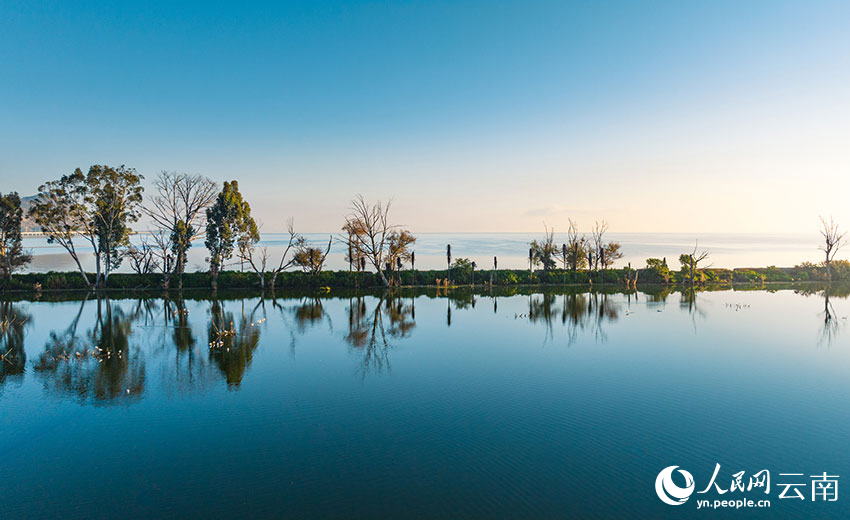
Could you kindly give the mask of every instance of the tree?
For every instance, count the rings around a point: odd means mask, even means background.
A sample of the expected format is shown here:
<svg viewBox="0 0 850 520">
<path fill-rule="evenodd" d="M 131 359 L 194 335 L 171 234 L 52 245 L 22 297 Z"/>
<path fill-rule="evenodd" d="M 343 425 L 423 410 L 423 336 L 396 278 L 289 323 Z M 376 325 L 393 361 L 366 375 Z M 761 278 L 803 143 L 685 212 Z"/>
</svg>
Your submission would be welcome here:
<svg viewBox="0 0 850 520">
<path fill-rule="evenodd" d="M 666 283 L 670 281 L 670 273 L 669 268 L 666 262 L 666 258 L 662 259 L 654 258 L 648 258 L 646 261 L 646 266 L 647 270 L 651 271 L 655 278 L 660 279 Z"/>
<path fill-rule="evenodd" d="M 265 273 L 268 260 L 268 249 L 265 247 L 257 248 L 257 245 L 260 240 L 259 228 L 253 219 L 249 216 L 244 228 L 239 233 L 236 240 L 240 262 L 247 262 L 253 271 L 258 275 L 259 283 L 261 289 L 265 289 Z"/>
<path fill-rule="evenodd" d="M 592 257 L 589 254 L 589 259 L 592 259 L 592 269 L 596 269 L 601 264 L 603 253 L 604 236 L 608 229 L 607 221 L 603 220 L 595 222 L 594 226 L 591 232 L 591 239 L 593 251 Z"/>
<path fill-rule="evenodd" d="M 156 250 L 146 238 L 142 238 L 138 245 L 131 244 L 126 251 L 126 255 L 130 262 L 131 267 L 136 274 L 149 274 L 154 272 L 159 266 L 156 257 Z"/>
<path fill-rule="evenodd" d="M 447 244 L 446 250 L 447 266 L 447 272 L 446 283 L 447 285 L 451 276 L 451 262 L 452 258 L 451 245 Z"/>
<path fill-rule="evenodd" d="M 167 287 L 170 276 L 177 276 L 179 286 L 182 287 L 182 275 L 185 270 L 187 251 L 191 246 L 192 241 L 200 237 L 204 231 L 203 220 L 205 216 L 205 211 L 215 199 L 217 192 L 217 183 L 203 176 L 176 172 L 162 171 L 153 183 L 156 193 L 144 210 L 145 214 L 149 216 L 156 227 L 163 231 L 170 243 L 168 248 L 174 256 L 174 264 L 167 266 L 163 263 L 163 284 Z"/>
<path fill-rule="evenodd" d="M 603 270 L 612 267 L 616 260 L 623 258 L 623 254 L 620 250 L 621 245 L 617 242 L 610 242 L 603 246 L 601 258 L 602 268 Z"/>
<path fill-rule="evenodd" d="M 698 241 L 696 241 L 694 249 L 692 253 L 680 255 L 679 261 L 682 266 L 682 271 L 691 285 L 694 284 L 696 274 L 700 263 L 708 258 L 710 253 L 709 253 L 708 249 L 698 253 Z"/>
<path fill-rule="evenodd" d="M 533 240 L 530 244 L 530 258 L 535 265 L 543 265 L 544 272 L 556 267 L 555 259 L 558 254 L 558 248 L 554 240 L 554 228 L 550 229 L 544 223 L 544 237 L 540 242 Z"/>
<path fill-rule="evenodd" d="M 87 200 L 93 220 L 94 231 L 97 239 L 98 271 L 97 283 L 102 285 L 106 282 L 111 271 L 120 265 L 122 258 L 120 248 L 129 245 L 130 224 L 137 221 L 140 215 L 139 207 L 142 201 L 143 187 L 139 186 L 143 177 L 137 174 L 135 169 L 123 166 L 113 167 L 102 165 L 93 165 L 86 176 Z M 103 264 L 103 277 L 100 273 L 100 259 Z"/>
<path fill-rule="evenodd" d="M 299 236 L 295 245 L 295 252 L 293 258 L 294 264 L 300 266 L 306 272 L 315 275 L 321 272 L 332 245 L 333 237 L 330 237 L 327 247 L 324 251 L 321 249 L 310 245 L 303 236 Z"/>
<path fill-rule="evenodd" d="M 389 234 L 388 239 L 387 261 L 393 266 L 400 268 L 402 264 L 413 260 L 413 254 L 410 247 L 416 242 L 416 238 L 408 230 L 395 230 Z"/>
<path fill-rule="evenodd" d="M 578 230 L 576 223 L 570 219 L 569 223 L 567 249 L 567 262 L 573 272 L 586 266 L 588 258 L 587 251 L 587 239 L 583 236 L 579 237 Z"/>
<path fill-rule="evenodd" d="M 13 272 L 29 263 L 32 259 L 32 255 L 24 251 L 22 247 L 21 222 L 23 217 L 20 197 L 16 191 L 4 195 L 0 192 L 0 272 L 5 277 L 10 279 Z"/>
<path fill-rule="evenodd" d="M 845 238 L 846 232 L 840 232 L 838 224 L 831 218 L 828 223 L 823 217 L 820 217 L 821 223 L 821 233 L 824 239 L 824 243 L 820 248 L 825 254 L 825 266 L 827 275 L 827 279 L 830 283 L 832 279 L 831 266 L 832 260 L 839 249 L 845 245 Z"/>
<path fill-rule="evenodd" d="M 366 259 L 372 264 L 385 287 L 389 287 L 390 283 L 384 271 L 386 254 L 388 250 L 390 234 L 401 226 L 389 223 L 390 200 L 385 204 L 380 201 L 373 203 L 368 203 L 362 195 L 358 195 L 351 203 L 350 212 L 342 229 L 349 237 L 349 244 L 351 244 L 356 255 L 360 259 L 361 267 L 365 264 Z"/>
<path fill-rule="evenodd" d="M 87 187 L 82 171 L 78 168 L 73 173 L 66 175 L 55 181 L 49 181 L 39 187 L 36 199 L 31 203 L 29 214 L 47 237 L 48 244 L 57 243 L 70 254 L 87 286 L 92 285 L 82 265 L 73 239 L 79 234 L 83 235 L 90 243 L 97 254 L 97 246 L 86 201 Z"/>
<path fill-rule="evenodd" d="M 282 255 L 278 266 L 272 270 L 272 275 L 270 283 L 272 293 L 274 291 L 277 277 L 283 271 L 294 265 L 294 259 L 291 258 L 287 260 L 290 251 L 297 242 L 300 237 L 294 230 L 294 221 L 291 217 L 288 221 L 288 230 L 289 238 L 287 246 Z"/>
<path fill-rule="evenodd" d="M 220 272 L 228 260 L 232 257 L 235 243 L 239 238 L 251 233 L 252 228 L 256 232 L 256 225 L 252 218 L 249 204 L 243 200 L 238 188 L 238 181 L 225 182 L 214 204 L 206 210 L 207 223 L 205 244 L 210 254 L 209 258 L 212 289 L 217 289 L 217 280 Z"/>
</svg>

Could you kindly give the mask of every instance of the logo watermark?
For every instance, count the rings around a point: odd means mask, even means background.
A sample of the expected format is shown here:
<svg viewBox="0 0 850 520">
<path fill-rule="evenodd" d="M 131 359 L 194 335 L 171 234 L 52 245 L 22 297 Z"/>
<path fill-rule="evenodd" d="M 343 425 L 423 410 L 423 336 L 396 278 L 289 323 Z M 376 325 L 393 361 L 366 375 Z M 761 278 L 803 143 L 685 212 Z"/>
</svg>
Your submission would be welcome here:
<svg viewBox="0 0 850 520">
<path fill-rule="evenodd" d="M 779 473 L 780 481 L 774 486 L 779 488 L 778 499 L 792 499 L 818 501 L 834 502 L 838 500 L 838 475 L 832 475 L 825 472 L 818 475 L 809 475 L 810 482 L 806 481 L 806 473 Z M 696 489 L 694 480 L 690 472 L 675 466 L 668 466 L 661 471 L 656 478 L 655 489 L 660 500 L 669 505 L 677 506 L 686 503 Z M 723 487 L 717 480 L 722 466 L 718 463 L 709 482 L 703 490 L 695 493 L 702 494 L 712 492 L 722 496 L 728 493 L 744 493 L 755 492 L 770 495 L 771 485 L 770 470 L 764 469 L 754 473 L 745 480 L 745 470 L 734 473 L 728 487 Z M 697 508 L 729 508 L 770 507 L 771 503 L 768 499 L 751 499 L 747 497 L 736 498 L 724 497 L 724 499 L 707 500 L 707 499 L 696 500 Z M 684 486 L 677 485 L 673 480 L 675 470 L 684 478 Z"/>
<path fill-rule="evenodd" d="M 688 472 L 684 470 L 677 470 L 684 476 L 686 485 L 684 488 L 677 486 L 673 481 L 672 474 L 679 466 L 669 466 L 660 472 L 656 479 L 655 488 L 659 498 L 668 505 L 680 505 L 685 503 L 694 491 L 694 481 L 692 475 Z"/>
</svg>

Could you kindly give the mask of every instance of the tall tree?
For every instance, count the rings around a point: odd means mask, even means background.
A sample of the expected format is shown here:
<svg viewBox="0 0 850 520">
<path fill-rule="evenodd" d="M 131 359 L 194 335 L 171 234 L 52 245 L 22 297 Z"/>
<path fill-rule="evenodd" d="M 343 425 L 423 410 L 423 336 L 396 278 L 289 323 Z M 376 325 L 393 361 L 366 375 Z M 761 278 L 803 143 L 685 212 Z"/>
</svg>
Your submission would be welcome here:
<svg viewBox="0 0 850 520">
<path fill-rule="evenodd" d="M 155 194 L 144 209 L 145 214 L 149 216 L 157 228 L 164 231 L 163 236 L 168 237 L 174 260 L 170 266 L 163 265 L 164 285 L 167 286 L 170 276 L 176 276 L 179 287 L 182 287 L 182 276 L 186 266 L 187 251 L 191 246 L 192 241 L 203 235 L 205 212 L 217 195 L 217 183 L 203 176 L 163 170 L 154 182 Z"/>
<path fill-rule="evenodd" d="M 103 276 L 98 272 L 97 284 L 105 284 L 112 270 L 120 266 L 122 256 L 120 248 L 127 246 L 132 230 L 129 225 L 139 220 L 143 189 L 140 183 L 143 178 L 132 168 L 128 168 L 123 165 L 116 167 L 101 165 L 93 165 L 86 176 L 87 198 L 93 220 L 93 225 L 98 245 L 96 253 L 100 256 L 103 266 Z"/>
<path fill-rule="evenodd" d="M 28 264 L 32 258 L 31 254 L 24 251 L 22 247 L 21 222 L 23 217 L 20 197 L 16 191 L 4 195 L 0 192 L 0 273 L 7 278 L 11 279 L 12 272 Z"/>
<path fill-rule="evenodd" d="M 234 246 L 241 237 L 258 235 L 257 227 L 252 217 L 249 204 L 243 200 L 238 188 L 238 181 L 225 182 L 214 204 L 206 210 L 207 223 L 205 244 L 210 254 L 209 258 L 212 289 L 216 289 L 219 273 L 233 254 Z"/>
<path fill-rule="evenodd" d="M 831 283 L 831 263 L 838 250 L 845 245 L 845 238 L 846 232 L 840 232 L 838 224 L 831 217 L 828 222 L 821 216 L 821 233 L 824 239 L 824 243 L 820 248 L 825 254 L 825 265 L 827 276 L 827 280 Z"/>
<path fill-rule="evenodd" d="M 358 195 L 351 203 L 350 212 L 342 229 L 348 237 L 348 241 L 355 248 L 357 257 L 361 258 L 361 266 L 366 259 L 373 265 L 385 287 L 389 287 L 390 283 L 384 271 L 386 257 L 389 245 L 390 234 L 401 226 L 391 224 L 389 220 L 390 200 L 385 204 L 380 201 L 373 203 L 367 202 L 362 195 Z"/>
<path fill-rule="evenodd" d="M 89 242 L 98 258 L 97 243 L 87 202 L 88 189 L 84 175 L 79 168 L 73 172 L 54 181 L 50 181 L 39 187 L 37 198 L 31 203 L 29 214 L 47 237 L 48 244 L 58 244 L 70 254 L 88 287 L 92 284 L 82 266 L 78 250 L 74 241 L 76 236 L 81 235 Z"/>
</svg>

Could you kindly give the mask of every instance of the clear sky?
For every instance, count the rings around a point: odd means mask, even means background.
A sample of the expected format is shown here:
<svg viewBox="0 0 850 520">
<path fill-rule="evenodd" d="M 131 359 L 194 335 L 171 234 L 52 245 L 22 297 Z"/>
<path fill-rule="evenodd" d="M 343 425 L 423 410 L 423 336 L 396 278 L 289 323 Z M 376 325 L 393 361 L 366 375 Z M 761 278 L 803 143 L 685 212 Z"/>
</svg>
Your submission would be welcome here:
<svg viewBox="0 0 850 520">
<path fill-rule="evenodd" d="M 32 194 L 43 181 L 94 163 L 128 164 L 150 179 L 163 169 L 201 173 L 219 181 L 235 177 L 266 231 L 279 231 L 291 215 L 300 231 L 337 231 L 350 198 L 359 192 L 370 198 L 394 198 L 396 219 L 416 231 L 524 231 L 541 229 L 544 221 L 562 231 L 571 216 L 587 230 L 594 219 L 607 218 L 613 231 L 812 231 L 820 213 L 850 223 L 850 2 L 566 2 L 504 1 L 292 2 L 108 2 L 5 0 L 0 5 L 0 190 Z"/>
</svg>

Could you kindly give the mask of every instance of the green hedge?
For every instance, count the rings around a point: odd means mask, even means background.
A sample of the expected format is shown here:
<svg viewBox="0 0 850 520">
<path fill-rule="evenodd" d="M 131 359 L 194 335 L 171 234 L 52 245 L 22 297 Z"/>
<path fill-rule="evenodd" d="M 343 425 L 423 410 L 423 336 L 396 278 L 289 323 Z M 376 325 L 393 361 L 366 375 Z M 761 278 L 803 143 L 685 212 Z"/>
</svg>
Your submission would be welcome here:
<svg viewBox="0 0 850 520">
<path fill-rule="evenodd" d="M 585 269 L 575 272 L 555 269 L 549 271 L 507 270 L 477 270 L 453 268 L 450 275 L 452 285 L 482 285 L 491 281 L 496 286 L 575 284 L 585 284 L 592 280 L 593 284 L 603 283 L 601 272 L 588 273 Z M 775 267 L 744 269 L 704 269 L 699 271 L 695 280 L 696 284 L 713 284 L 809 281 L 825 281 L 825 267 L 815 264 L 802 264 L 793 268 L 782 269 Z M 313 275 L 299 271 L 279 273 L 276 283 L 276 289 L 296 289 L 330 287 L 335 288 L 366 288 L 383 286 L 379 276 L 372 272 L 326 271 Z M 74 290 L 87 289 L 82 277 L 78 272 L 49 272 L 17 274 L 11 279 L 0 280 L 0 290 L 32 290 L 38 285 L 44 290 Z M 112 273 L 109 278 L 107 288 L 128 290 L 159 289 L 163 287 L 162 276 L 154 274 L 144 275 L 125 273 Z M 447 271 L 443 270 L 414 271 L 406 270 L 390 276 L 404 286 L 432 286 L 447 278 Z M 260 287 L 258 276 L 254 272 L 224 271 L 219 275 L 218 284 L 219 289 L 251 289 Z M 680 284 L 688 282 L 682 272 L 648 268 L 638 270 L 638 284 Z M 211 285 L 209 272 L 184 273 L 182 280 L 183 289 L 209 289 Z M 850 261 L 837 261 L 832 264 L 833 281 L 850 281 Z M 604 272 L 604 284 L 623 284 L 626 277 L 626 269 L 609 269 Z M 271 275 L 266 273 L 266 288 L 270 287 Z M 169 287 L 176 288 L 178 283 L 172 279 Z M 88 278 L 95 279 L 91 273 Z"/>
</svg>

